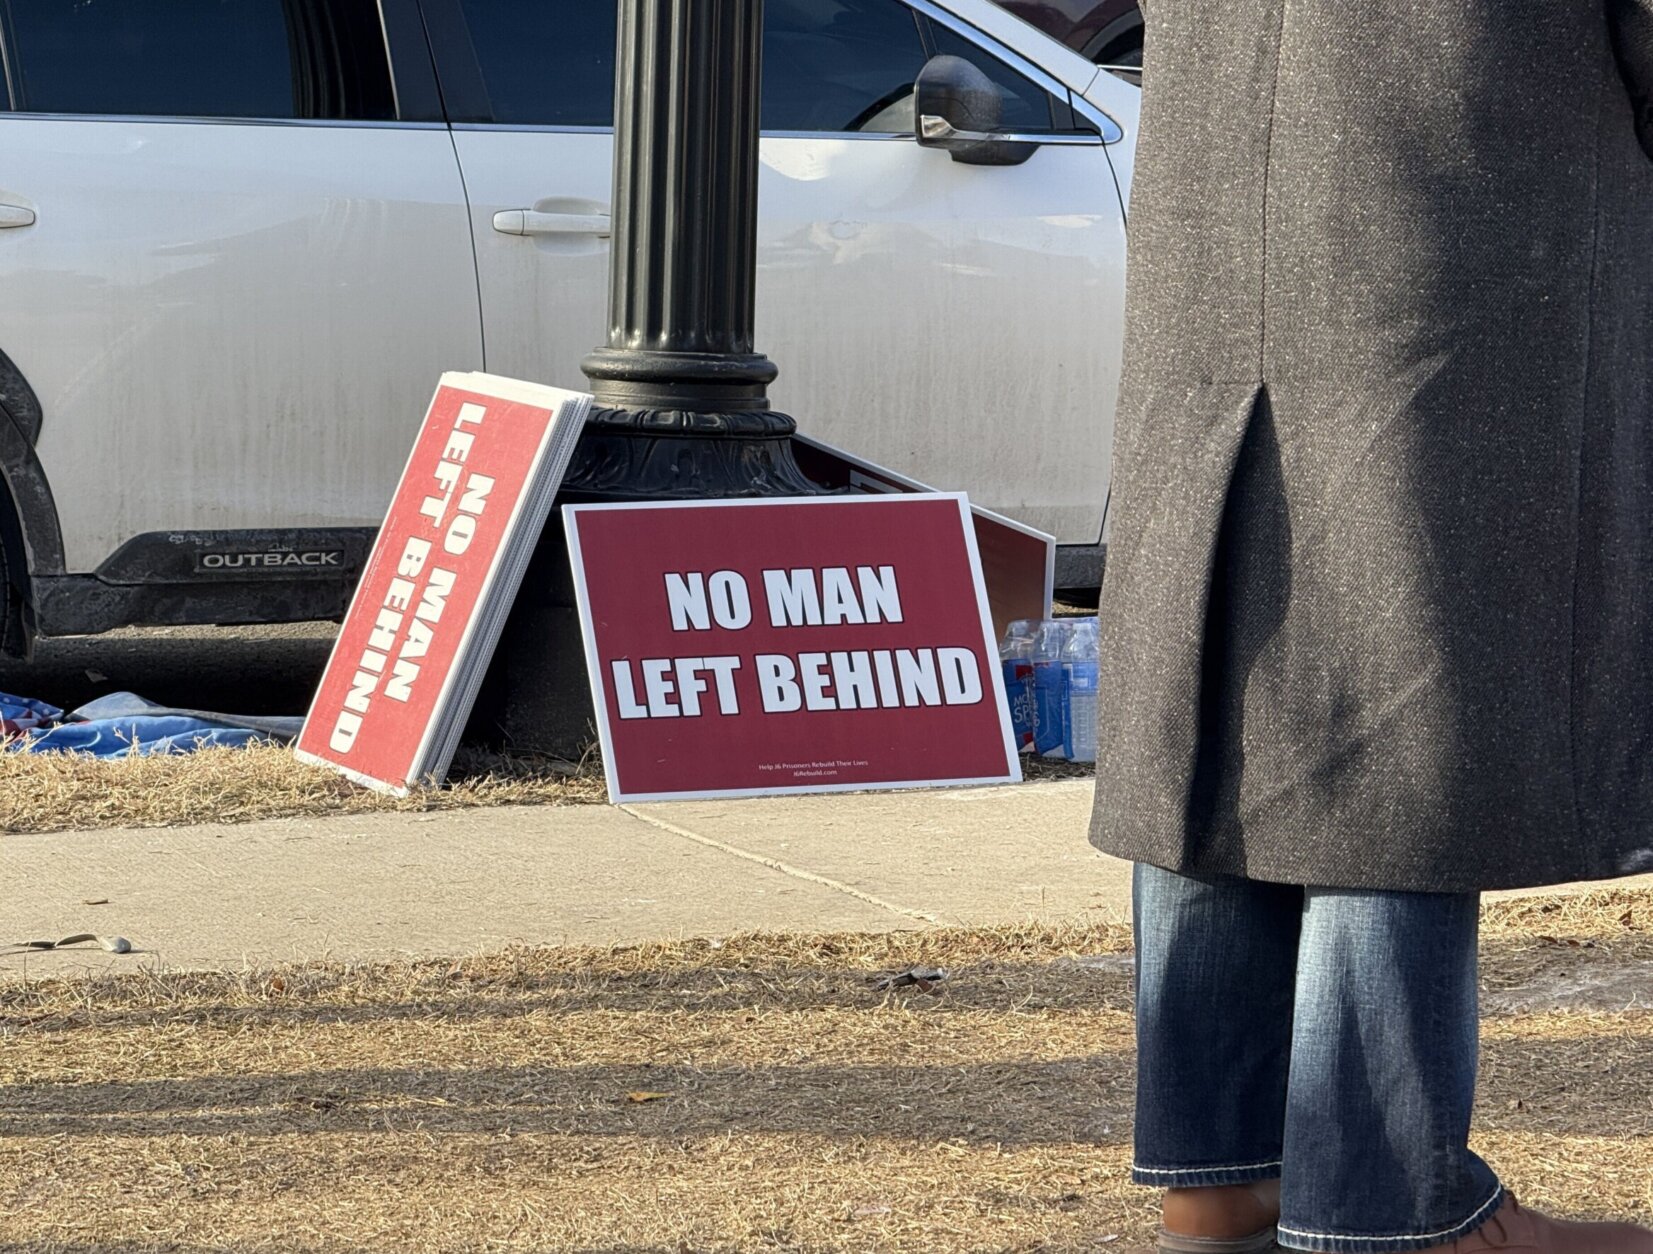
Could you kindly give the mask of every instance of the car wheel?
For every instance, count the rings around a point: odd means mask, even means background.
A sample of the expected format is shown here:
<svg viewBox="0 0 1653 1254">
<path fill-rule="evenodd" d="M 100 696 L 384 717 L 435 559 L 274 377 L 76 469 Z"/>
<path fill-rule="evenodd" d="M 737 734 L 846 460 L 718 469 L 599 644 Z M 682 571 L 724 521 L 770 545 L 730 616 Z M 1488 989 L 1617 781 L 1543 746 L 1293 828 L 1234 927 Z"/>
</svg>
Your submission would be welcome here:
<svg viewBox="0 0 1653 1254">
<path fill-rule="evenodd" d="M 1140 71 L 1143 61 L 1143 46 L 1140 31 L 1132 40 L 1113 45 L 1100 56 L 1096 58 L 1098 64 L 1112 66 Z"/>
<path fill-rule="evenodd" d="M 1144 29 L 1140 21 L 1121 30 L 1117 26 L 1103 33 L 1099 41 L 1087 50 L 1092 61 L 1139 85 L 1143 60 Z"/>
</svg>

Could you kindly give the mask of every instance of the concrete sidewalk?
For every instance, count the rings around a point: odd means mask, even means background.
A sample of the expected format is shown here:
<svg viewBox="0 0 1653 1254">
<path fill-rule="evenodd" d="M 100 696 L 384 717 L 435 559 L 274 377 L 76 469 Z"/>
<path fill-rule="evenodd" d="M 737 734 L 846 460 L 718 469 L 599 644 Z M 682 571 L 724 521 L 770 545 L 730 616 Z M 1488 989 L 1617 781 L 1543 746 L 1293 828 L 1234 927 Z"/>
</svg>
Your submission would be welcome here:
<svg viewBox="0 0 1653 1254">
<path fill-rule="evenodd" d="M 127 936 L 139 952 L 122 958 L 87 949 L 25 956 L 0 950 L 0 978 L 107 968 L 230 969 L 312 959 L 354 961 L 463 955 L 512 945 L 604 944 L 761 930 L 866 931 L 933 926 L 1124 918 L 1128 913 L 1128 865 L 1099 855 L 1084 840 L 1092 785 L 1079 780 L 998 788 L 607 807 L 519 808 L 274 821 L 245 825 L 0 836 L 0 944 L 86 932 Z"/>
<path fill-rule="evenodd" d="M 243 825 L 0 836 L 0 979 L 104 969 L 236 969 L 320 958 L 346 962 L 469 955 L 514 945 L 611 944 L 754 931 L 881 931 L 939 926 L 1124 920 L 1129 916 L 1129 864 L 1097 854 L 1085 841 L 1092 784 L 1075 780 L 1008 787 L 624 806 L 531 807 L 273 821 Z M 91 949 L 20 955 L 4 945 L 83 932 L 129 937 L 138 952 L 119 957 Z"/>
</svg>

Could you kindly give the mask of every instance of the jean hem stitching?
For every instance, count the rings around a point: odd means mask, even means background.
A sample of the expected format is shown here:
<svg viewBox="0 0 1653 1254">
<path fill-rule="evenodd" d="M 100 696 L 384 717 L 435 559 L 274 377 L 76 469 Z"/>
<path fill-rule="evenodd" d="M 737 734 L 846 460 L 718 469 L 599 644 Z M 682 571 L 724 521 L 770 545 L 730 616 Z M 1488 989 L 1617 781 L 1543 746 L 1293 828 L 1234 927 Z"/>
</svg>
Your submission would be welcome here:
<svg viewBox="0 0 1653 1254">
<path fill-rule="evenodd" d="M 1283 1167 L 1283 1159 L 1264 1162 L 1238 1165 L 1217 1165 L 1206 1167 L 1169 1169 L 1145 1167 L 1133 1164 L 1132 1172 L 1139 1175 L 1174 1176 L 1202 1175 L 1264 1170 Z"/>
<path fill-rule="evenodd" d="M 1504 1197 L 1504 1187 L 1501 1182 L 1495 1189 L 1490 1199 L 1475 1211 L 1468 1219 L 1441 1232 L 1371 1236 L 1307 1232 L 1280 1224 L 1277 1230 L 1282 1236 L 1319 1241 L 1376 1243 L 1391 1242 L 1433 1241 L 1439 1243 L 1456 1239 L 1473 1231 L 1490 1217 Z"/>
</svg>

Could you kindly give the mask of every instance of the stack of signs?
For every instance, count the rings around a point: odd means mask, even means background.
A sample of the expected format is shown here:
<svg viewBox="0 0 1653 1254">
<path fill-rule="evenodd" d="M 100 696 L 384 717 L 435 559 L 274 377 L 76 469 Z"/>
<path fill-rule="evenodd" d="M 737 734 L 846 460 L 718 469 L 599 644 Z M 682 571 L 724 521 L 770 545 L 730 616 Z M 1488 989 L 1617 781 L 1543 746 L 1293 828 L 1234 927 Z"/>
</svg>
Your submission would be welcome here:
<svg viewBox="0 0 1653 1254">
<path fill-rule="evenodd" d="M 960 494 L 905 494 L 563 507 L 611 800 L 620 801 L 1010 782 L 1021 776 L 968 503 Z"/>
<path fill-rule="evenodd" d="M 590 408 L 590 396 L 479 373 L 443 375 L 348 612 L 295 751 L 301 760 L 329 766 L 369 788 L 404 796 L 412 784 L 442 781 Z"/>
<path fill-rule="evenodd" d="M 1056 540 L 1050 535 L 975 505 L 971 511 L 996 638 L 1002 638 L 1012 621 L 1049 619 L 1053 612 Z M 910 478 L 809 437 L 794 434 L 791 441 L 796 462 L 806 475 L 826 488 L 853 493 L 933 493 L 934 489 Z"/>
</svg>

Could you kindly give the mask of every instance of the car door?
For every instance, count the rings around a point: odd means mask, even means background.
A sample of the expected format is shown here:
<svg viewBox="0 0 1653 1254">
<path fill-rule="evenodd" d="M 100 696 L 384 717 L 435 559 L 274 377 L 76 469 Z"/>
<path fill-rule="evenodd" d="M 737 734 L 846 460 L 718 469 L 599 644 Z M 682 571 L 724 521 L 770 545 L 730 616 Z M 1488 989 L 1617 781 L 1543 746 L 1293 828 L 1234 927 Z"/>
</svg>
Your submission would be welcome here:
<svg viewBox="0 0 1653 1254">
<path fill-rule="evenodd" d="M 142 580 L 144 539 L 211 534 L 221 549 L 246 532 L 254 546 L 279 544 L 296 529 L 374 526 L 381 517 L 439 372 L 481 366 L 480 316 L 464 194 L 415 9 L 407 65 L 391 76 L 385 22 L 400 6 L 367 0 L 177 0 L 108 4 L 71 0 L 0 4 L 8 93 L 0 118 L 0 201 L 27 212 L 29 225 L 0 233 L 0 344 L 41 400 L 37 452 L 60 517 L 64 569 Z M 191 576 L 247 579 L 258 571 L 197 556 Z"/>
<path fill-rule="evenodd" d="M 1102 137 L 1058 82 L 952 13 L 918 0 L 767 0 L 759 215 L 758 344 L 781 368 L 771 398 L 810 434 L 1054 533 L 1065 543 L 1096 544 L 1104 507 L 1123 284 L 1123 215 Z M 580 386 L 579 360 L 605 336 L 614 0 L 548 6 L 533 0 L 425 0 L 472 208 L 489 369 L 566 386 Z M 1005 127 L 1041 142 L 1028 161 L 1009 167 L 968 166 L 915 143 L 912 83 L 931 55 L 966 56 L 1006 93 Z"/>
</svg>

